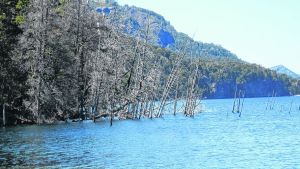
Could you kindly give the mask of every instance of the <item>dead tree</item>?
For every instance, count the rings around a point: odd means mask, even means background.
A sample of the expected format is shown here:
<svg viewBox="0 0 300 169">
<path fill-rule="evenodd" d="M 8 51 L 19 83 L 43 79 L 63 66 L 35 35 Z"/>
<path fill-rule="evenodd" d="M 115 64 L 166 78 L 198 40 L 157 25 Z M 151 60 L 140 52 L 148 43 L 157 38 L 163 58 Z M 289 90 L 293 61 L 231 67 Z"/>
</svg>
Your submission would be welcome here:
<svg viewBox="0 0 300 169">
<path fill-rule="evenodd" d="M 160 117 L 163 115 L 163 111 L 170 93 L 171 90 L 173 86 L 175 81 L 178 80 L 178 77 L 181 70 L 181 65 L 183 60 L 187 53 L 186 50 L 188 46 L 188 44 L 186 44 L 185 49 L 182 50 L 180 54 L 179 52 L 174 59 L 175 59 L 171 72 L 169 75 L 165 85 L 164 88 L 161 99 L 160 101 L 161 101 L 158 111 L 156 114 L 156 117 Z"/>
<path fill-rule="evenodd" d="M 177 78 L 177 81 L 175 91 L 174 106 L 174 110 L 173 115 L 175 116 L 177 111 L 177 107 L 178 97 L 179 81 Z"/>
<path fill-rule="evenodd" d="M 271 97 L 268 98 L 266 106 L 266 110 L 273 110 L 275 106 L 276 99 L 277 93 L 273 90 Z"/>
<path fill-rule="evenodd" d="M 240 118 L 243 110 L 245 98 L 245 92 L 241 90 L 239 90 L 238 90 L 238 88 L 236 86 L 236 90 L 235 93 L 237 93 L 237 90 L 240 92 L 238 92 L 239 93 L 234 95 L 236 96 L 235 97 L 233 105 L 232 113 L 236 113 L 240 115 L 239 116 Z"/>
<path fill-rule="evenodd" d="M 173 85 L 177 75 L 179 67 L 180 61 L 181 63 L 181 58 L 179 58 L 175 61 L 175 65 L 174 65 L 170 75 L 169 76 L 169 77 L 165 86 L 162 96 L 161 103 L 159 107 L 159 109 L 156 115 L 156 117 L 161 117 L 163 115 L 163 111 L 166 104 L 167 98 L 168 100 L 169 93 Z"/>
<path fill-rule="evenodd" d="M 6 116 L 5 103 L 1 106 L 3 106 L 3 126 L 6 126 Z"/>
<path fill-rule="evenodd" d="M 235 113 L 236 112 L 235 108 L 236 108 L 237 94 L 238 87 L 236 86 L 238 85 L 236 85 L 234 97 L 234 101 L 232 111 L 232 113 Z"/>
<path fill-rule="evenodd" d="M 196 61 L 196 65 L 190 67 L 195 67 L 192 69 L 194 69 L 190 77 L 189 77 L 187 89 L 186 103 L 185 110 L 184 114 L 187 116 L 193 117 L 195 115 L 195 111 L 197 107 L 197 101 L 199 98 L 199 94 L 198 94 L 196 89 L 198 86 L 197 82 L 196 84 L 199 75 L 198 71 L 199 69 L 199 65 Z M 193 65 L 192 63 L 191 61 L 191 65 Z"/>
<path fill-rule="evenodd" d="M 240 118 L 244 107 L 245 96 L 245 92 L 243 92 L 242 97 L 242 104 L 239 112 L 239 116 Z"/>
<path fill-rule="evenodd" d="M 293 105 L 294 100 L 292 100 L 290 104 L 289 113 L 290 116 L 291 114 L 291 113 Z"/>
</svg>

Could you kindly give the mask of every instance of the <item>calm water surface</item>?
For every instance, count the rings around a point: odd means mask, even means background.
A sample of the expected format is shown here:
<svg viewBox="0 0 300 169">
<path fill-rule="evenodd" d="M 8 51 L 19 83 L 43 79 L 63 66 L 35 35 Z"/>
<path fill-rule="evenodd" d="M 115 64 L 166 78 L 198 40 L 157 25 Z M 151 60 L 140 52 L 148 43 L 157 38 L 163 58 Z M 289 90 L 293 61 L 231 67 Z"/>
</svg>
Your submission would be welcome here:
<svg viewBox="0 0 300 169">
<path fill-rule="evenodd" d="M 103 168 L 111 169 L 122 168 L 126 169 L 147 168 L 196 168 L 240 168 L 267 168 L 300 169 L 300 97 L 276 97 L 274 110 L 266 110 L 267 98 L 251 99 L 246 99 L 244 109 L 241 118 L 231 112 L 233 100 L 209 100 L 203 101 L 203 113 L 197 115 L 193 118 L 189 118 L 179 115 L 175 116 L 165 115 L 163 119 L 118 121 L 110 128 L 108 122 L 100 122 L 94 123 L 88 122 L 57 125 L 33 126 L 5 128 L 0 128 L 0 167 L 11 167 L 20 168 L 24 167 L 35 168 Z M 292 104 L 291 112 L 289 112 Z"/>
</svg>

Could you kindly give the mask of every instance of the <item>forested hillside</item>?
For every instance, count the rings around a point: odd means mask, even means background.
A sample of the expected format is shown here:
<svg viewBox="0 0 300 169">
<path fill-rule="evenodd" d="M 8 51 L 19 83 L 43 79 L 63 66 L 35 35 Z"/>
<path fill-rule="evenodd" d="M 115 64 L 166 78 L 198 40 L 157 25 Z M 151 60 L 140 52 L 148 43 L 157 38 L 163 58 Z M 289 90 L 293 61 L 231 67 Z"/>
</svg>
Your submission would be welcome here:
<svg viewBox="0 0 300 169">
<path fill-rule="evenodd" d="M 205 97 L 212 98 L 233 98 L 236 90 L 240 90 L 245 93 L 245 97 L 271 97 L 272 95 L 281 96 L 287 96 L 295 94 L 300 92 L 299 88 L 300 84 L 299 81 L 291 78 L 286 75 L 281 74 L 277 74 L 276 72 L 255 64 L 242 63 L 237 61 L 227 60 L 222 60 L 206 59 L 201 61 L 201 74 L 199 78 L 199 84 L 202 88 L 206 89 L 204 95 Z"/>
<path fill-rule="evenodd" d="M 128 6 L 123 7 L 119 6 L 108 15 L 102 15 L 95 11 L 86 1 L 76 0 L 72 1 L 62 0 L 3 0 L 1 4 L 0 18 L 1 54 L 1 94 L 0 98 L 2 110 L 7 112 L 7 122 L 11 124 L 28 123 L 50 123 L 59 120 L 85 118 L 84 114 L 89 113 L 95 118 L 111 116 L 111 123 L 113 118 L 128 119 L 161 117 L 165 113 L 164 108 L 168 100 L 173 100 L 186 99 L 184 115 L 193 116 L 198 98 L 224 98 L 233 97 L 236 90 L 242 90 L 246 97 L 267 96 L 275 92 L 278 96 L 289 95 L 299 93 L 299 81 L 292 79 L 256 65 L 251 65 L 238 60 L 235 55 L 220 47 L 196 42 L 184 35 L 174 32 L 175 30 L 168 25 L 164 27 L 163 34 L 169 33 L 174 37 L 174 44 L 163 45 L 164 39 L 157 44 L 156 27 L 152 29 L 150 19 L 155 21 L 158 16 L 148 11 L 141 13 L 142 9 L 131 11 Z M 127 29 L 136 17 L 145 15 L 147 22 L 138 30 Z M 132 31 L 126 33 L 124 29 Z M 158 105 L 156 101 L 160 101 Z"/>
</svg>

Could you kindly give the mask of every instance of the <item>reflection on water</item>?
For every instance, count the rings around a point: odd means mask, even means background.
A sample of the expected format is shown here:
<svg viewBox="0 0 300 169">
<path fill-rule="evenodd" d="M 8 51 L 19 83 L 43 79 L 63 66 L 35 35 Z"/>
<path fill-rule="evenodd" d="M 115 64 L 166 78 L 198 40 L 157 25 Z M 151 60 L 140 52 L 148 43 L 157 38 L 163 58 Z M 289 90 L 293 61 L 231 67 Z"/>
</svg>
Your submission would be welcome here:
<svg viewBox="0 0 300 169">
<path fill-rule="evenodd" d="M 193 118 L 189 118 L 179 115 L 175 116 L 165 115 L 162 119 L 126 121 L 117 121 L 111 128 L 107 122 L 90 123 L 92 122 L 75 123 L 59 125 L 32 126 L 5 128 L 0 129 L 0 167 L 43 167 L 66 168 L 70 167 L 87 168 L 176 168 L 273 168 L 300 168 L 300 97 L 276 98 L 274 110 L 266 110 L 267 98 L 251 99 L 245 99 L 245 107 L 241 118 L 231 112 L 233 100 L 209 100 L 203 101 L 203 113 L 197 115 Z M 289 115 L 290 104 L 293 100 L 293 106 Z"/>
</svg>

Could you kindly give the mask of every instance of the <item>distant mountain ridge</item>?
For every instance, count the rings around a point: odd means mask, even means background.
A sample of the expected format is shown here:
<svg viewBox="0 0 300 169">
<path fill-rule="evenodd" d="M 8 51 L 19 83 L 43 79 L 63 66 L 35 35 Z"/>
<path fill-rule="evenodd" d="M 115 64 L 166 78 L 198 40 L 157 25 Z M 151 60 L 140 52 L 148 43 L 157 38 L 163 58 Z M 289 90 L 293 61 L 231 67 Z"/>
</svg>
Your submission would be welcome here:
<svg viewBox="0 0 300 169">
<path fill-rule="evenodd" d="M 284 74 L 291 77 L 296 79 L 300 79 L 300 75 L 294 72 L 283 65 L 279 65 L 275 66 L 270 68 L 270 69 L 278 73 L 279 74 Z"/>
<path fill-rule="evenodd" d="M 175 28 L 169 22 L 164 19 L 164 17 L 152 11 L 134 6 L 130 6 L 126 5 L 122 6 L 115 4 L 114 8 L 116 16 L 111 17 L 110 22 L 116 25 L 118 30 L 128 35 L 138 38 L 145 39 L 145 32 L 148 32 L 147 42 L 154 45 L 158 45 L 164 47 L 169 46 L 173 51 L 186 49 L 188 48 L 192 55 L 197 57 L 220 58 L 226 58 L 230 59 L 239 60 L 237 56 L 228 50 L 219 45 L 211 43 L 205 43 L 198 41 L 193 40 L 192 38 L 187 35 L 183 33 L 177 32 Z"/>
</svg>

